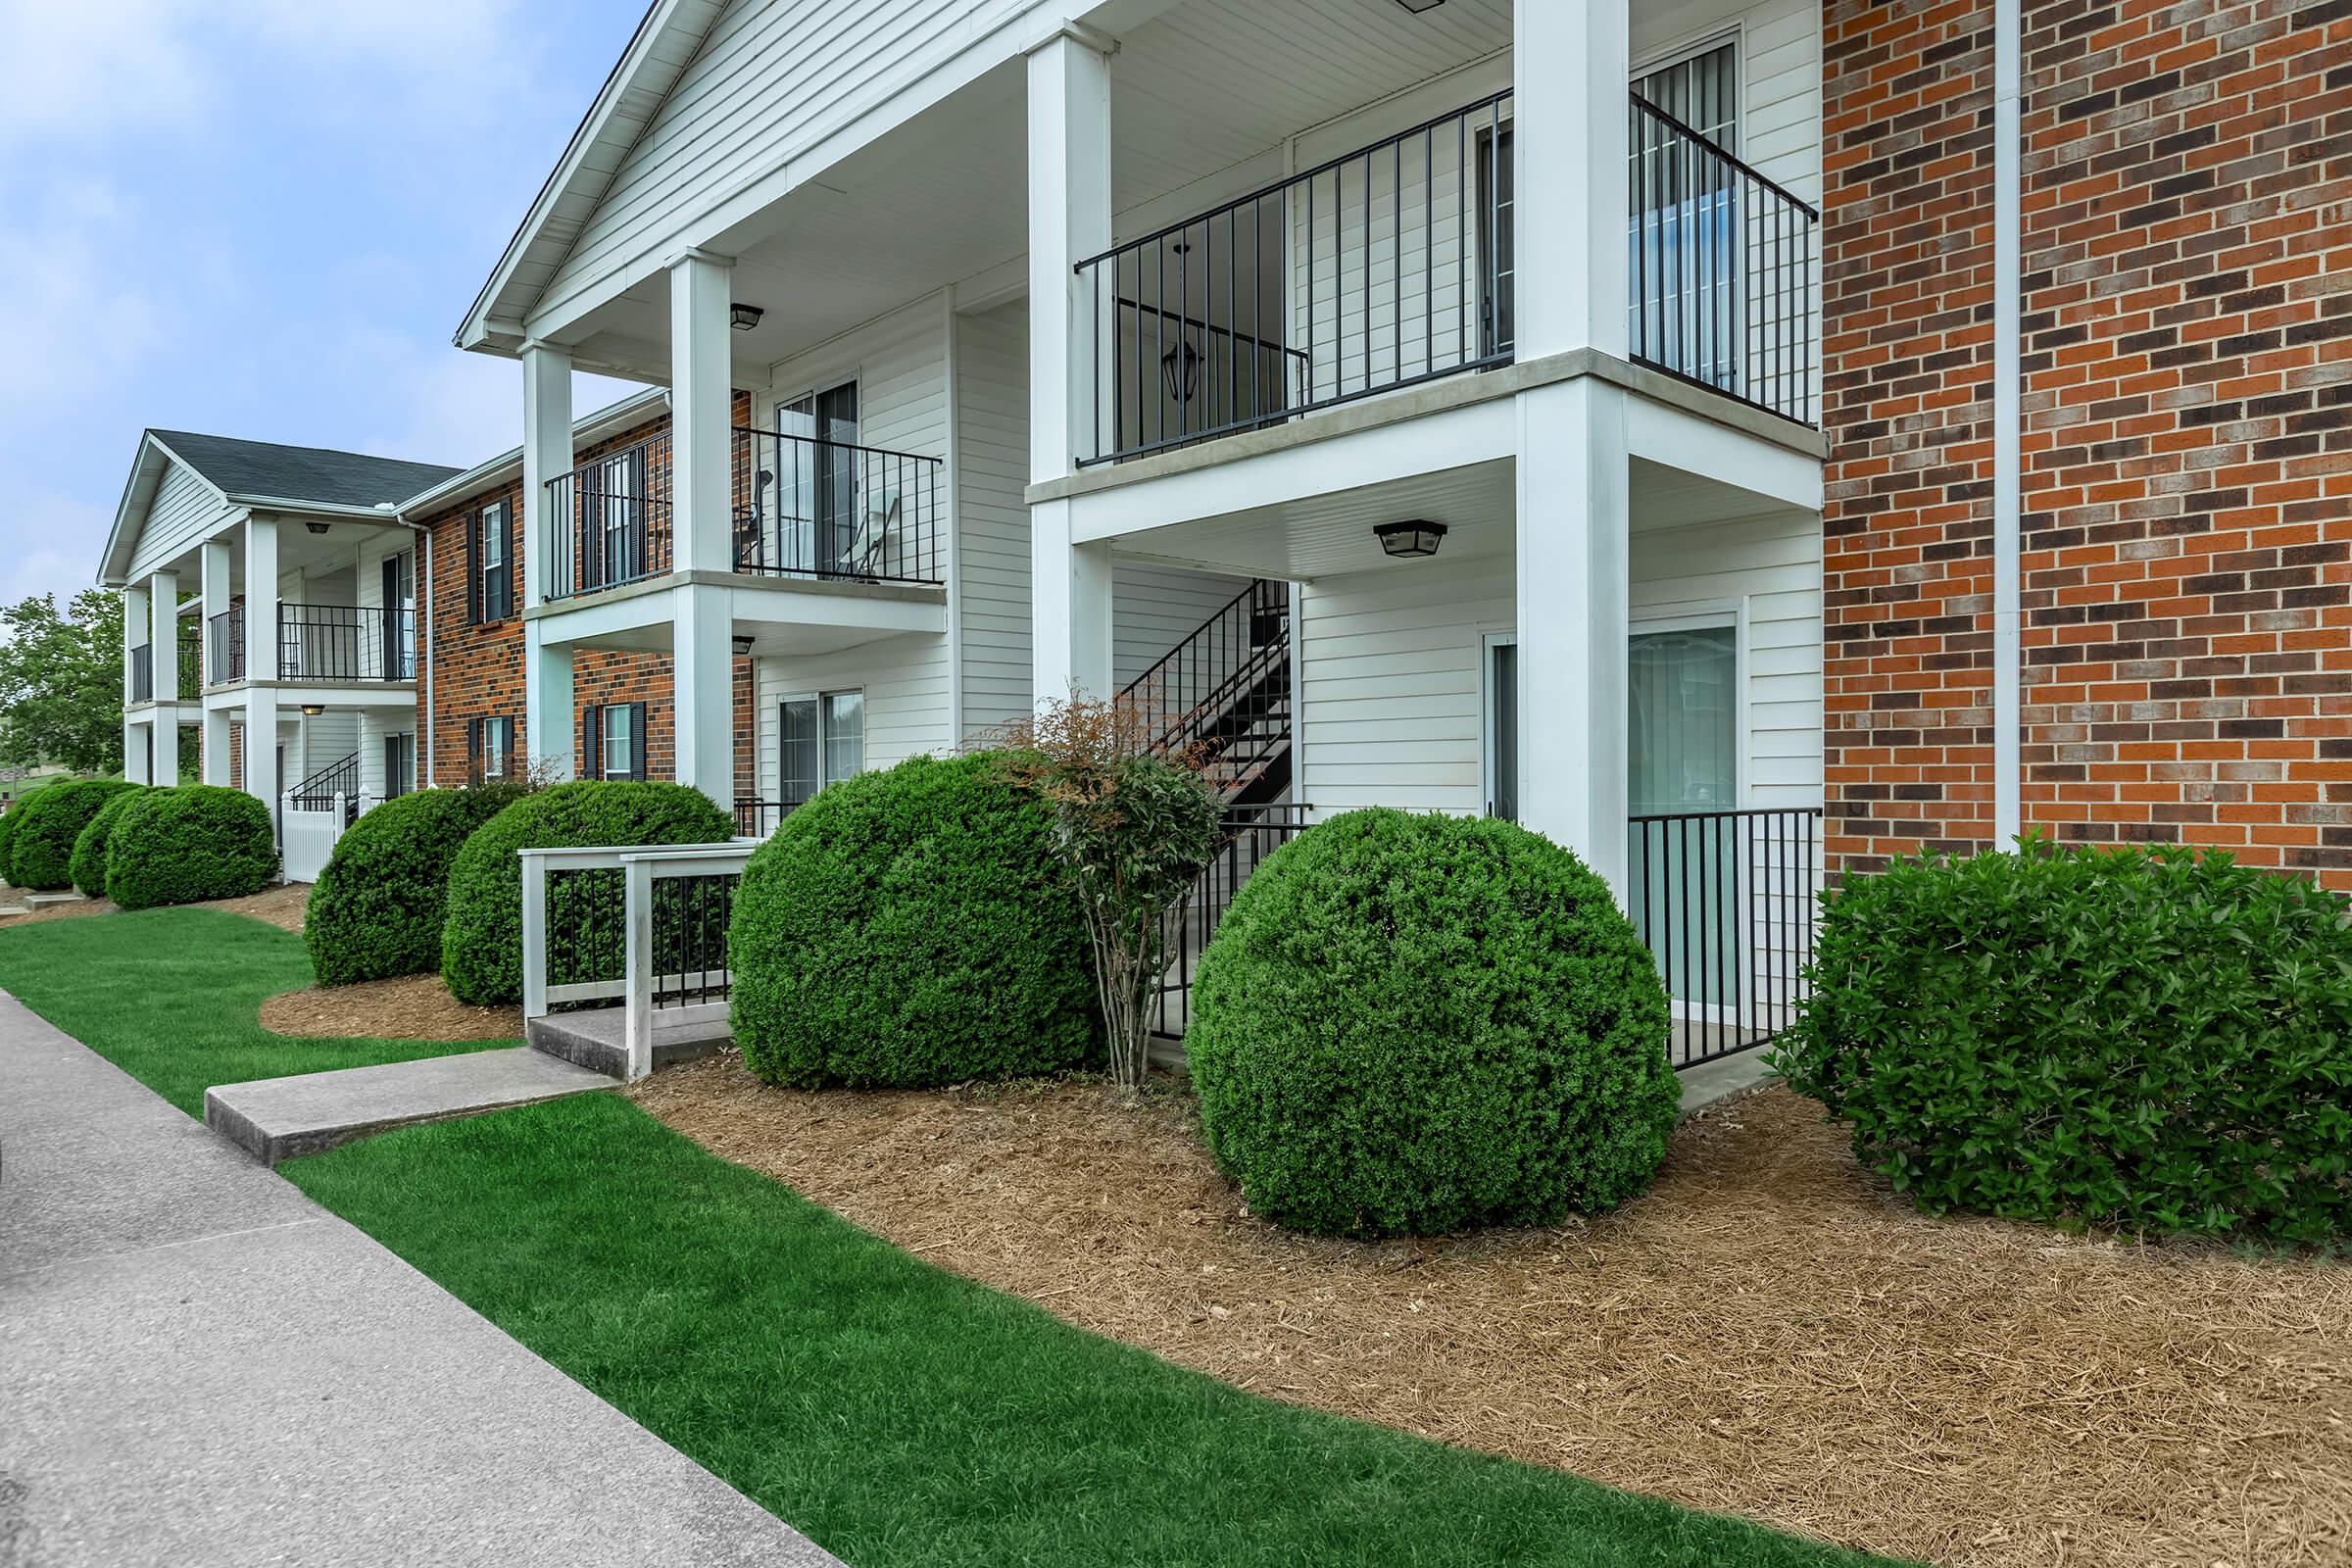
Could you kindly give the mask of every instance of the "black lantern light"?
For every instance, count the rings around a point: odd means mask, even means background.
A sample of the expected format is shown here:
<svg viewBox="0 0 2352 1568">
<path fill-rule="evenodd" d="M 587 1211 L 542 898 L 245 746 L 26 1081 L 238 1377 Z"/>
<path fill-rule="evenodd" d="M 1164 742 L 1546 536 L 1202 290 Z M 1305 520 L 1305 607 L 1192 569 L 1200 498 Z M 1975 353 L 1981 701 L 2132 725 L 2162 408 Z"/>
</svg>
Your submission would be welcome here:
<svg viewBox="0 0 2352 1568">
<path fill-rule="evenodd" d="M 1178 343 L 1161 357 L 1163 379 L 1169 398 L 1180 406 L 1188 405 L 1198 388 L 1199 368 L 1203 356 L 1192 344 L 1189 339 L 1180 334 Z"/>
<path fill-rule="evenodd" d="M 730 324 L 735 331 L 749 331 L 757 326 L 764 313 L 763 308 L 744 303 L 733 303 L 730 307 Z"/>
<path fill-rule="evenodd" d="M 1435 557 L 1447 530 L 1444 523 L 1423 519 L 1412 519 L 1377 525 L 1374 532 L 1385 554 L 1394 559 L 1411 559 Z"/>
</svg>

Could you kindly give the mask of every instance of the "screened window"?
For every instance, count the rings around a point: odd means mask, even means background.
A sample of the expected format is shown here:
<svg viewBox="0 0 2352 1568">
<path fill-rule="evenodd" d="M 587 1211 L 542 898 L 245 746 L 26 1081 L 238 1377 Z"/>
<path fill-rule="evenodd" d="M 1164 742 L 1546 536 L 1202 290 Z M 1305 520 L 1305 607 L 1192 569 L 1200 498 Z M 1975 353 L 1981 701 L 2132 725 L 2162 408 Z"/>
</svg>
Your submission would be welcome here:
<svg viewBox="0 0 2352 1568">
<path fill-rule="evenodd" d="M 788 807 L 803 804 L 828 783 L 853 776 L 864 767 L 862 693 L 852 691 L 784 699 L 779 710 L 779 800 Z"/>
<path fill-rule="evenodd" d="M 476 520 L 473 596 L 477 620 L 500 620 L 513 612 L 513 577 L 510 565 L 507 513 L 503 503 L 493 503 L 481 509 Z"/>
<path fill-rule="evenodd" d="M 468 729 L 469 772 L 476 781 L 505 779 L 512 775 L 518 725 L 513 716 L 484 716 L 469 721 Z"/>
<path fill-rule="evenodd" d="M 638 720 L 635 705 L 612 705 L 602 708 L 600 714 L 601 734 L 600 738 L 601 775 L 608 779 L 628 779 L 642 777 L 642 737 L 638 732 Z"/>
</svg>

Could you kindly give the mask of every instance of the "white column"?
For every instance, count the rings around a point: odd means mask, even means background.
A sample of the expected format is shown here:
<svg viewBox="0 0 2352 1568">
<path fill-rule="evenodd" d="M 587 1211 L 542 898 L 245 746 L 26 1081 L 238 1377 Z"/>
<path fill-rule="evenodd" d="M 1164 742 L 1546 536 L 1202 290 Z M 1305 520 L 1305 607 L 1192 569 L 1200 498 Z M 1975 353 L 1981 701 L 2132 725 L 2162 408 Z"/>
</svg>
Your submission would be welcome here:
<svg viewBox="0 0 2352 1568">
<path fill-rule="evenodd" d="M 175 573 L 158 572 L 148 580 L 149 641 L 154 695 L 159 706 L 154 717 L 150 782 L 177 783 L 178 732 L 176 710 L 169 706 L 187 695 L 179 690 L 177 658 L 178 605 L 178 580 Z"/>
<path fill-rule="evenodd" d="M 1063 31 L 1028 55 L 1028 192 L 1031 476 L 1036 483 L 1074 472 L 1081 430 L 1092 441 L 1095 338 L 1090 292 L 1073 271 L 1077 262 L 1106 250 L 1111 243 L 1110 89 L 1107 60 L 1097 46 Z M 1088 389 L 1086 409 L 1079 408 L 1081 387 Z"/>
<path fill-rule="evenodd" d="M 558 781 L 573 777 L 576 742 L 573 732 L 574 699 L 572 653 L 568 644 L 550 644 L 543 640 L 543 621 L 525 621 L 525 662 L 526 754 L 531 764 L 543 775 Z"/>
<path fill-rule="evenodd" d="M 732 618 L 729 591 L 714 585 L 692 585 L 675 590 L 672 619 L 673 733 L 674 781 L 699 789 L 731 815 L 734 804 L 733 689 Z"/>
<path fill-rule="evenodd" d="M 1514 183 L 1515 354 L 1521 363 L 1588 345 L 1622 359 L 1628 351 L 1627 243 L 1630 71 L 1626 0 L 1545 0 L 1514 6 Z"/>
<path fill-rule="evenodd" d="M 208 685 L 224 679 L 224 672 L 213 667 L 211 617 L 229 611 L 232 597 L 232 559 L 229 543 L 223 537 L 205 541 L 200 550 L 201 637 L 200 658 L 205 663 L 203 678 Z M 208 707 L 203 714 L 200 751 L 200 779 L 204 784 L 224 786 L 229 783 L 229 711 Z"/>
<path fill-rule="evenodd" d="M 573 468 L 570 356 L 565 350 L 535 341 L 524 346 L 521 357 L 523 375 L 523 511 L 521 536 L 522 605 L 527 609 L 543 602 L 551 555 L 559 562 L 568 559 L 566 551 L 552 549 L 556 519 L 552 518 L 546 482 Z"/>
<path fill-rule="evenodd" d="M 1517 622 L 1521 702 L 1521 821 L 1573 851 L 1624 897 L 1627 879 L 1629 556 L 1627 536 L 1630 474 L 1624 392 L 1597 377 L 1585 376 L 1518 395 L 1519 452 L 1516 469 Z"/>
<path fill-rule="evenodd" d="M 151 716 L 135 716 L 125 711 L 122 721 L 123 778 L 130 783 L 149 784 L 154 782 L 147 739 L 151 726 Z"/>
<path fill-rule="evenodd" d="M 1033 698 L 1039 704 L 1078 697 L 1102 701 L 1112 697 L 1112 564 L 1107 544 L 1072 544 L 1070 537 L 1068 501 L 1050 501 L 1031 507 Z"/>
<path fill-rule="evenodd" d="M 731 259 L 691 250 L 670 262 L 673 569 L 722 572 L 732 570 L 731 418 Z"/>
<path fill-rule="evenodd" d="M 121 591 L 122 643 L 122 697 L 126 708 L 134 699 L 132 658 L 134 651 L 149 639 L 151 621 L 146 588 L 135 585 L 125 585 Z M 151 662 L 154 653 L 150 647 Z"/>
<path fill-rule="evenodd" d="M 1095 42 L 1065 30 L 1040 46 L 1028 56 L 1029 361 L 1031 474 L 1034 482 L 1068 475 L 1094 439 L 1094 358 L 1101 351 L 1091 301 L 1073 268 L 1110 245 L 1110 83 L 1106 57 Z M 1075 545 L 1071 539 L 1069 503 L 1059 500 L 1031 508 L 1033 696 L 1041 704 L 1077 695 L 1102 701 L 1111 696 L 1111 565 L 1107 544 Z"/>
<path fill-rule="evenodd" d="M 273 516 L 250 514 L 246 523 L 245 603 L 247 695 L 243 760 L 245 789 L 270 808 L 273 822 L 276 817 L 279 788 L 276 758 L 278 704 L 273 682 L 278 678 L 278 523 Z"/>
</svg>

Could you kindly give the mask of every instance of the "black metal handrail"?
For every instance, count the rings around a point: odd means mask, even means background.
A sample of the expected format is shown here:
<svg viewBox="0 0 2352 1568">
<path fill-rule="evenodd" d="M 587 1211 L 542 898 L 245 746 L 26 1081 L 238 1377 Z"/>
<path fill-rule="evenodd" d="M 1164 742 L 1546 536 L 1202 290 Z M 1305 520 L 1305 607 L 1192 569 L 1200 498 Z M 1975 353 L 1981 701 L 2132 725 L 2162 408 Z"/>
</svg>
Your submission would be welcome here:
<svg viewBox="0 0 2352 1568">
<path fill-rule="evenodd" d="M 293 809 L 318 811 L 334 809 L 339 796 L 342 802 L 343 825 L 350 826 L 359 812 L 361 781 L 359 754 L 355 753 L 317 771 L 294 786 L 288 793 L 287 805 Z"/>
<path fill-rule="evenodd" d="M 1152 1033 L 1160 1039 L 1181 1040 L 1190 1021 L 1190 992 L 1200 956 L 1240 888 L 1270 854 L 1307 828 L 1313 809 L 1310 806 L 1285 803 L 1252 807 L 1228 807 L 1220 821 L 1216 847 L 1184 899 L 1163 919 L 1165 964 L 1152 1001 Z"/>
<path fill-rule="evenodd" d="M 203 683 L 201 653 L 201 630 L 193 617 L 181 616 L 176 627 L 176 650 L 178 674 L 176 696 L 183 701 L 200 694 Z"/>
<path fill-rule="evenodd" d="M 1630 354 L 1635 361 L 1805 425 L 1815 424 L 1813 390 L 1815 313 L 1812 276 L 1818 210 L 1638 92 L 1630 101 Z"/>
<path fill-rule="evenodd" d="M 600 591 L 669 571 L 671 566 L 673 478 L 670 432 L 664 430 L 546 481 L 549 525 L 548 557 L 543 588 L 547 599 L 558 600 Z"/>
<path fill-rule="evenodd" d="M 134 703 L 152 702 L 154 688 L 151 645 L 141 644 L 129 650 L 129 700 Z"/>
<path fill-rule="evenodd" d="M 737 834 L 746 837 L 764 838 L 780 824 L 783 818 L 804 802 L 794 801 L 775 801 L 739 797 L 733 801 Z"/>
<path fill-rule="evenodd" d="M 1117 461 L 1282 421 L 1293 416 L 1512 359 L 1510 92 L 1504 90 L 1076 264 L 1082 298 L 1091 307 L 1094 375 L 1081 465 Z"/>
<path fill-rule="evenodd" d="M 278 678 L 293 680 L 339 681 L 410 681 L 416 678 L 414 611 L 399 608 L 282 604 L 278 608 Z"/>
<path fill-rule="evenodd" d="M 732 558 L 736 570 L 749 573 L 883 583 L 935 585 L 944 581 L 942 459 L 740 426 L 733 431 L 735 490 Z"/>
<path fill-rule="evenodd" d="M 207 622 L 207 664 L 210 683 L 217 684 L 241 680 L 245 677 L 244 612 L 242 605 L 232 605 L 231 609 L 210 615 Z"/>
<path fill-rule="evenodd" d="M 1290 592 L 1288 583 L 1257 578 L 1121 691 L 1119 699 L 1139 712 L 1144 744 L 1153 751 L 1188 754 L 1228 802 L 1256 780 L 1291 741 L 1289 660 Z"/>
<path fill-rule="evenodd" d="M 1822 809 L 1815 807 L 1633 815 L 1630 819 L 1627 907 L 1659 967 L 1674 1008 L 1669 1054 L 1678 1068 L 1766 1044 L 1790 1024 L 1805 994 L 1802 974 L 1812 953 Z"/>
<path fill-rule="evenodd" d="M 733 900 L 740 881 L 740 872 L 660 876 L 652 882 L 651 933 L 652 1005 L 659 1008 L 724 1002 L 731 994 L 728 943 Z"/>
</svg>

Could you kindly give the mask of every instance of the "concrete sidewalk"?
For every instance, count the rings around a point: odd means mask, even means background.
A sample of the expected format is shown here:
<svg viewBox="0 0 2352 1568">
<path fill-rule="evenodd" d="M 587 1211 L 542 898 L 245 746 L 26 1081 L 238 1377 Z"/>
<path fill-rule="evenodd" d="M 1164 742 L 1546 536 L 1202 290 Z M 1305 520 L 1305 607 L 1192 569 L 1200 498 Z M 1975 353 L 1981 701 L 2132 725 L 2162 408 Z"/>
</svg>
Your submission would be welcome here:
<svg viewBox="0 0 2352 1568">
<path fill-rule="evenodd" d="M 0 1568 L 164 1563 L 189 1568 L 218 1564 L 835 1564 L 826 1553 L 527 1350 L 392 1254 L 17 1003 L 0 995 Z"/>
</svg>

